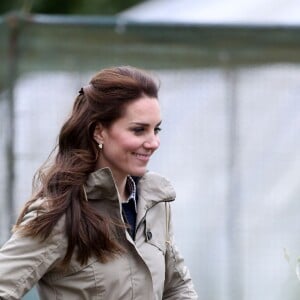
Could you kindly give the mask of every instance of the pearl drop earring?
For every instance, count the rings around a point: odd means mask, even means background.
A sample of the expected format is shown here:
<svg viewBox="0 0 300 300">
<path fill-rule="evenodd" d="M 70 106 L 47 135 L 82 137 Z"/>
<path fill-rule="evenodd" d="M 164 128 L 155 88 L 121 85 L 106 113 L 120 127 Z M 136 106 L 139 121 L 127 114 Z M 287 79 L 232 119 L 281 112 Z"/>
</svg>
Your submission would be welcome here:
<svg viewBox="0 0 300 300">
<path fill-rule="evenodd" d="M 103 148 L 103 143 L 100 142 L 98 145 L 99 149 L 102 150 Z"/>
</svg>

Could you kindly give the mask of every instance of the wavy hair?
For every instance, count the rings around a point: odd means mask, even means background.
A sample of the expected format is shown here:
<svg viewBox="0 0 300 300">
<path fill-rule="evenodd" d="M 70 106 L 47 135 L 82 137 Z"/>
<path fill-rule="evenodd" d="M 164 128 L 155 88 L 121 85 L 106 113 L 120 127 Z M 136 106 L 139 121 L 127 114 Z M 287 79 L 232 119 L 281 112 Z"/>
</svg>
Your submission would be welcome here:
<svg viewBox="0 0 300 300">
<path fill-rule="evenodd" d="M 100 122 L 103 126 L 108 127 L 123 115 L 127 104 L 132 102 L 145 95 L 150 97 L 157 98 L 158 90 L 158 83 L 151 75 L 142 70 L 126 66 L 105 69 L 94 75 L 87 86 L 82 88 L 75 100 L 71 114 L 62 127 L 59 134 L 57 146 L 47 161 L 36 173 L 33 181 L 36 187 L 35 192 L 25 205 L 17 220 L 14 231 L 19 230 L 24 236 L 38 237 L 45 241 L 61 217 L 65 216 L 65 231 L 68 241 L 67 251 L 62 261 L 63 266 L 69 263 L 76 247 L 77 250 L 77 260 L 83 265 L 91 255 L 95 255 L 100 261 L 104 262 L 125 251 L 116 238 L 116 233 L 125 225 L 119 220 L 114 220 L 103 214 L 94 210 L 85 199 L 85 193 L 83 187 L 90 173 L 95 170 L 99 150 L 93 136 L 96 124 Z M 47 203 L 46 212 L 38 213 L 36 217 L 27 223 L 22 221 L 32 204 L 41 198 L 45 200 L 41 206 L 41 211 Z"/>
</svg>

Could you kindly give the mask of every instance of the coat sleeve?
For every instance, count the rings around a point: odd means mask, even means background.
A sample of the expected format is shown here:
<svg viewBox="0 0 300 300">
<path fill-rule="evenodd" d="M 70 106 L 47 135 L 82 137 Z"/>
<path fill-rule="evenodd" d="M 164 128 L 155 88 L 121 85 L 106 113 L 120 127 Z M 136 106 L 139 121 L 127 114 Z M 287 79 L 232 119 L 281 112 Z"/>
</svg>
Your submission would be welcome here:
<svg viewBox="0 0 300 300">
<path fill-rule="evenodd" d="M 16 231 L 7 242 L 3 246 L 0 250 L 0 299 L 5 299 L 10 300 L 21 299 L 23 295 L 33 287 L 37 282 L 57 261 L 61 259 L 64 246 L 65 243 L 62 242 L 63 235 L 61 230 L 64 219 L 62 218 L 55 226 L 50 236 L 43 242 L 35 238 L 22 236 Z M 26 217 L 26 221 L 30 220 L 34 215 L 33 213 L 29 213 Z"/>
<path fill-rule="evenodd" d="M 185 300 L 198 299 L 188 268 L 185 266 L 183 257 L 180 254 L 175 244 L 174 239 L 173 229 L 171 217 L 170 206 L 167 202 L 165 209 L 166 209 L 167 231 L 167 248 L 165 257 L 166 269 L 165 281 L 163 297 L 164 300 Z"/>
</svg>

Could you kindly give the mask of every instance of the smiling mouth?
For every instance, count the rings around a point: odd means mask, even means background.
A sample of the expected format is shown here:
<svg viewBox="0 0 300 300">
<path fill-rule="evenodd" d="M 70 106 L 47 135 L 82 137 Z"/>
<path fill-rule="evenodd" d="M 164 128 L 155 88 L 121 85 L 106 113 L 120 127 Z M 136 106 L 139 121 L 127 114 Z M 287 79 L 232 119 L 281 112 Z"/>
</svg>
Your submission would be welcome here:
<svg viewBox="0 0 300 300">
<path fill-rule="evenodd" d="M 135 157 L 141 160 L 147 161 L 148 159 L 149 161 L 150 155 L 151 154 L 144 154 L 134 153 Z"/>
</svg>

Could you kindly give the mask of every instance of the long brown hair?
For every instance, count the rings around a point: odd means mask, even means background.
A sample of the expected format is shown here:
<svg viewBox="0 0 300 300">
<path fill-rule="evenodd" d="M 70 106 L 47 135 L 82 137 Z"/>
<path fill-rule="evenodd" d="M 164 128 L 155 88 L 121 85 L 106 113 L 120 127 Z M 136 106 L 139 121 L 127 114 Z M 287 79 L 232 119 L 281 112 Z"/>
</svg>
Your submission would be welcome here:
<svg viewBox="0 0 300 300">
<path fill-rule="evenodd" d="M 65 215 L 65 232 L 68 239 L 68 245 L 66 254 L 62 261 L 63 265 L 69 264 L 75 248 L 78 248 L 77 259 L 82 264 L 86 263 L 90 256 L 94 255 L 104 262 L 125 250 L 114 236 L 116 230 L 124 225 L 92 209 L 86 200 L 83 187 L 90 173 L 94 171 L 98 154 L 98 148 L 93 136 L 95 126 L 99 122 L 104 126 L 108 127 L 124 113 L 124 109 L 127 104 L 145 95 L 157 99 L 158 85 L 154 78 L 144 71 L 131 67 L 123 66 L 103 70 L 93 76 L 89 84 L 81 89 L 75 101 L 71 115 L 63 125 L 59 134 L 57 147 L 53 161 L 49 158 L 47 162 L 36 174 L 35 181 L 39 186 L 33 196 L 26 204 L 17 220 L 14 230 L 19 230 L 24 236 L 40 237 L 43 241 L 49 236 L 53 228 L 61 217 Z M 42 202 L 47 204 L 47 213 L 37 213 L 36 217 L 26 224 L 22 223 L 23 219 L 32 203 L 41 198 L 46 200 Z"/>
</svg>

